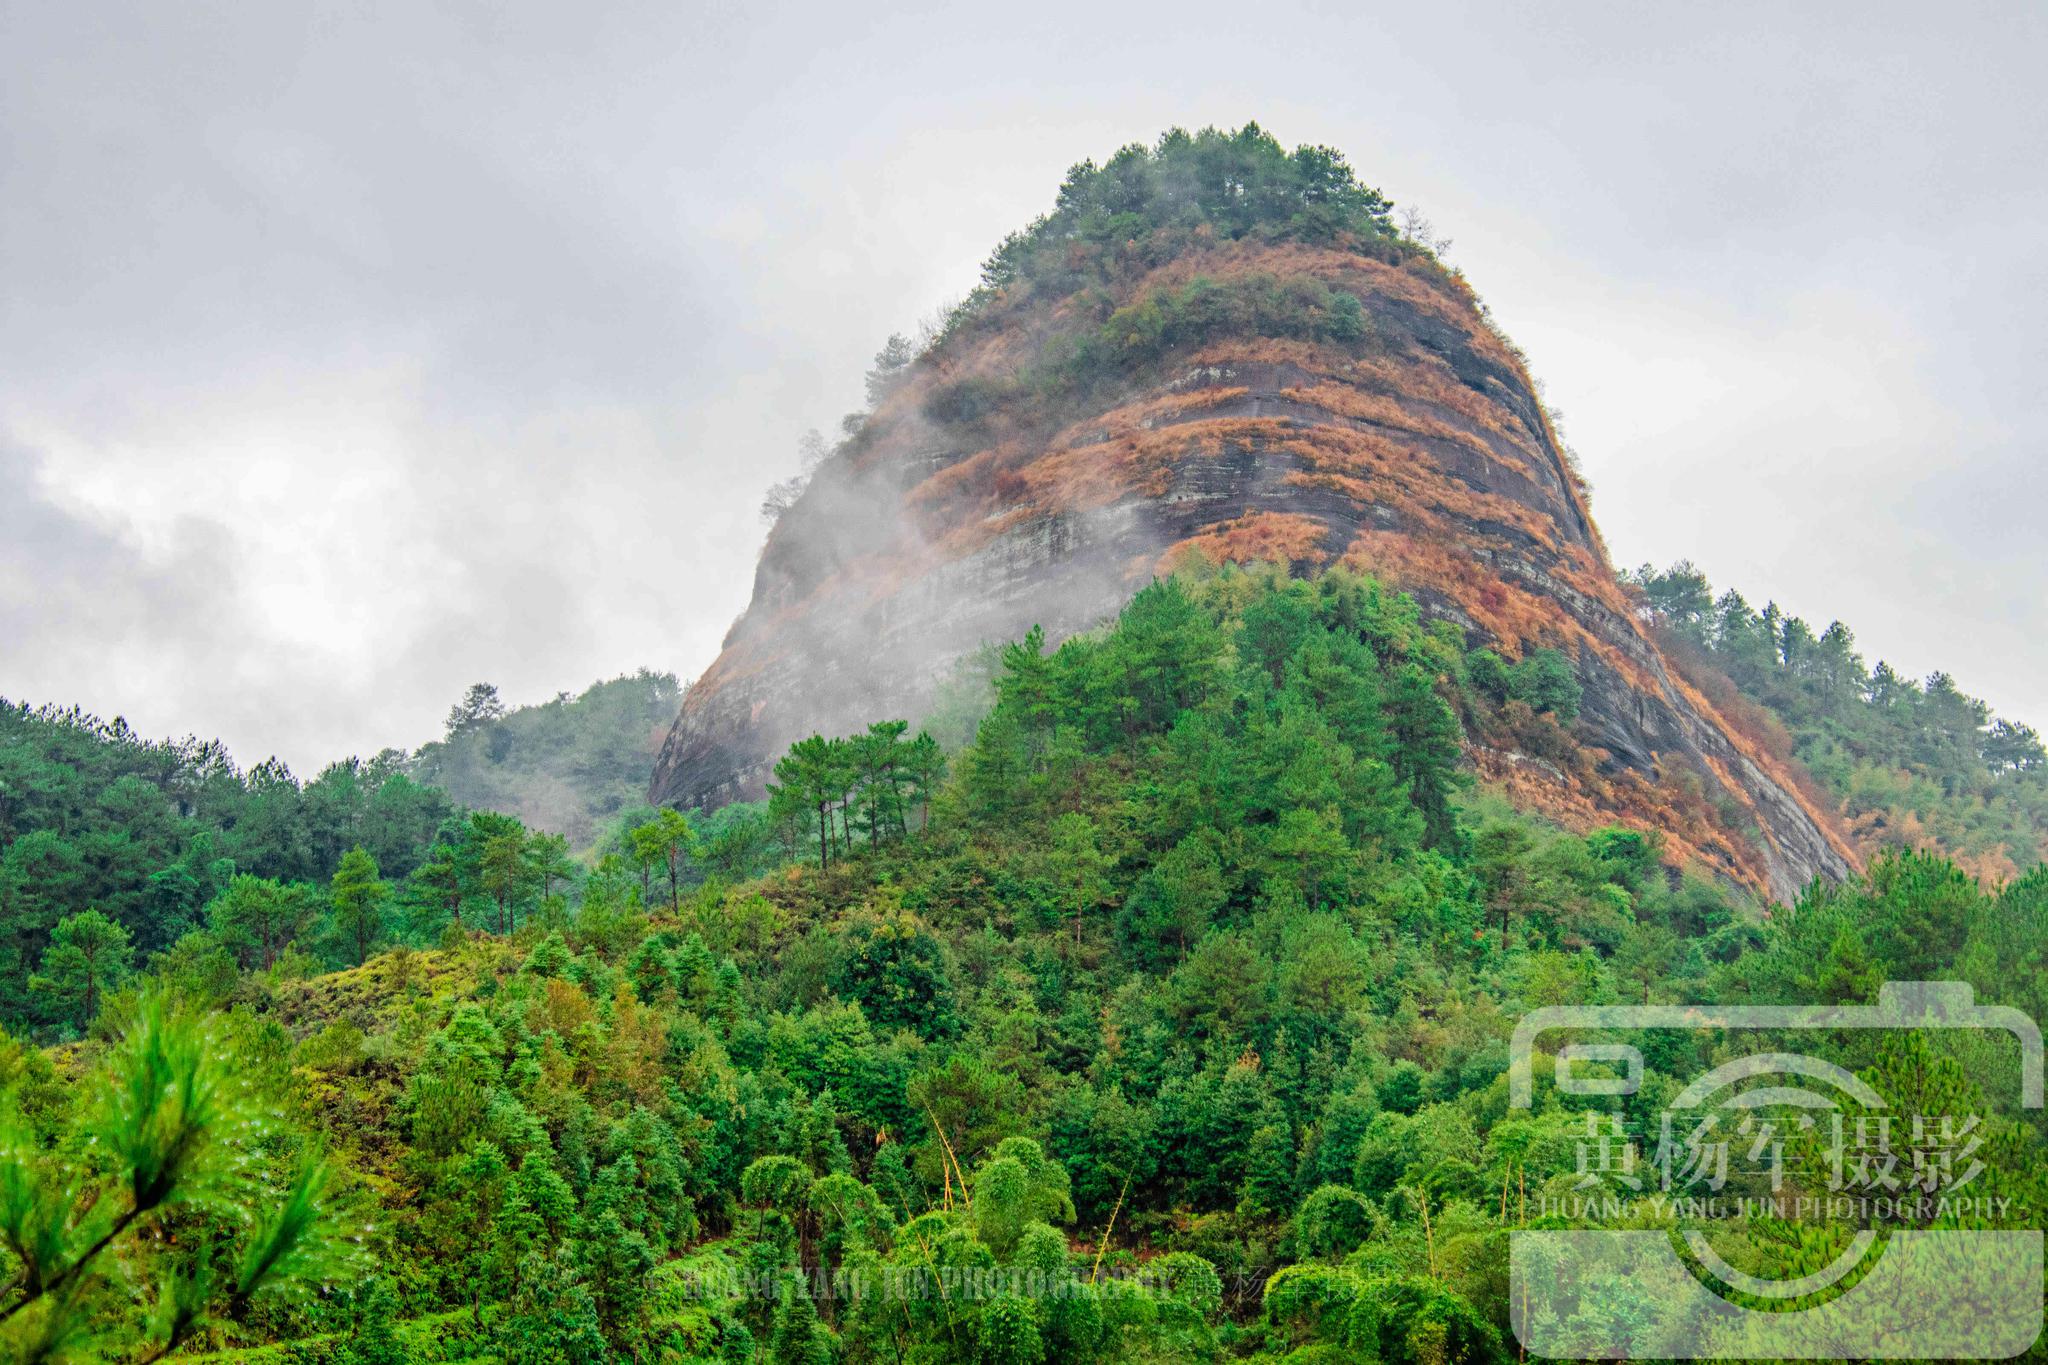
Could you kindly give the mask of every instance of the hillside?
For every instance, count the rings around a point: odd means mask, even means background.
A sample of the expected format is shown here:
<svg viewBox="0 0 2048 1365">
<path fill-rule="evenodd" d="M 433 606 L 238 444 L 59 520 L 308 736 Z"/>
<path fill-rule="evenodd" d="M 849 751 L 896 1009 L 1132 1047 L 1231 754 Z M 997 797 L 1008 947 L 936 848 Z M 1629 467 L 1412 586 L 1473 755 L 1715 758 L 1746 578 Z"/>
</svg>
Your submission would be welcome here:
<svg viewBox="0 0 2048 1365">
<path fill-rule="evenodd" d="M 592 848 L 603 828 L 643 802 L 647 778 L 663 734 L 683 693 L 675 675 L 643 670 L 593 684 L 579 695 L 564 693 L 541 705 L 506 708 L 489 685 L 477 684 L 451 711 L 444 739 L 420 746 L 406 766 L 413 777 L 444 792 L 458 805 L 513 815 L 529 825 L 564 835 L 578 852 Z"/>
<path fill-rule="evenodd" d="M 777 523 L 763 551 L 751 604 L 685 702 L 656 769 L 651 798 L 688 809 L 761 794 L 774 755 L 803 734 L 846 731 L 876 715 L 924 715 L 935 683 L 959 655 L 1040 624 L 1054 641 L 1106 619 L 1156 574 L 1196 563 L 1277 561 L 1301 572 L 1341 564 L 1405 589 L 1463 642 L 1511 663 L 1546 648 L 1564 656 L 1584 697 L 1567 742 L 1534 754 L 1513 730 L 1473 736 L 1472 762 L 1521 800 L 1584 831 L 1617 820 L 1663 833 L 1672 854 L 1786 899 L 1815 875 L 1842 876 L 1856 854 L 1790 767 L 1671 669 L 1620 587 L 1518 352 L 1494 330 L 1467 283 L 1391 226 L 1387 204 L 1328 149 L 1285 150 L 1253 125 L 1234 133 L 1175 134 L 1072 172 L 1051 214 L 1005 241 L 985 266 L 984 282 L 921 355 L 885 352 L 869 385 L 876 402 Z"/>
<path fill-rule="evenodd" d="M 1660 572 L 1647 565 L 1627 576 L 1627 587 L 1640 595 L 1669 657 L 1727 710 L 1749 709 L 1750 727 L 1772 750 L 1810 772 L 1865 853 L 1900 847 L 1943 853 L 1986 880 L 2004 881 L 2048 855 L 2048 754 L 2034 728 L 1996 715 L 1943 672 L 1917 682 L 1881 662 L 1870 668 L 1856 649 L 1854 633 L 1839 620 L 1819 631 L 1771 603 L 1757 611 L 1736 591 L 1715 594 L 1704 575 L 1688 562 Z"/>
<path fill-rule="evenodd" d="M 1484 671 L 1447 701 L 1429 681 L 1460 657 L 1411 600 L 1340 569 L 1311 582 L 1233 571 L 1142 591 L 1111 629 L 1047 651 L 1035 636 L 1005 649 L 979 736 L 940 773 L 892 726 L 791 749 L 760 827 L 782 865 L 764 877 L 707 881 L 696 832 L 671 811 L 630 842 L 646 856 L 543 877 L 528 834 L 495 815 L 449 830 L 407 895 L 399 945 L 334 973 L 235 953 L 231 913 L 105 996 L 91 1044 L 50 1053 L 0 1042 L 14 1282 L 0 1328 L 20 1358 L 141 1359 L 219 1349 L 233 1362 L 897 1362 L 1507 1362 L 1506 1235 L 1575 1187 L 1587 1100 L 1514 1117 L 1504 1104 L 1507 1031 L 1528 1008 L 1575 1001 L 1864 1001 L 1885 978 L 1959 977 L 1990 1000 L 2043 1010 L 2048 883 L 2039 872 L 1990 893 L 1936 858 L 1898 853 L 1767 918 L 1708 881 L 1665 876 L 1654 839 L 1616 828 L 1575 836 L 1459 786 L 1456 707 L 1503 710 Z M 1830 1053 L 1898 1107 L 1968 1104 L 1995 1159 L 1986 1189 L 2036 1208 L 2048 1187 L 2040 1134 L 1989 1099 L 2007 1065 L 1966 1031 L 1936 1030 L 1900 1050 L 1863 1035 Z M 1787 1275 L 1833 1254 L 1755 1215 L 1723 1229 L 1731 1255 Z M 1678 1035 L 1659 1051 L 1641 1103 L 1652 1107 L 1717 1054 L 1714 1035 Z M 1594 1341 L 1620 1303 L 1586 1299 L 1565 1325 Z M 1568 708 L 1556 675 L 1528 669 L 1512 685 Z M 89 1267 L 75 1295 L 40 1289 Z M 337 878 L 336 915 L 357 889 Z"/>
<path fill-rule="evenodd" d="M 39 967 L 47 973 L 52 945 L 74 937 L 63 925 L 86 926 L 120 948 L 109 956 L 147 958 L 206 928 L 211 910 L 238 875 L 275 885 L 308 887 L 284 919 L 298 927 L 313 927 L 324 908 L 308 884 L 326 884 L 351 849 L 360 848 L 390 876 L 405 878 L 424 862 L 437 833 L 456 813 L 443 793 L 410 780 L 396 751 L 332 764 L 305 783 L 274 759 L 243 772 L 216 740 L 153 741 L 79 710 L 0 702 L 0 1028 L 88 1022 L 91 1012 L 70 988 L 31 989 Z"/>
</svg>

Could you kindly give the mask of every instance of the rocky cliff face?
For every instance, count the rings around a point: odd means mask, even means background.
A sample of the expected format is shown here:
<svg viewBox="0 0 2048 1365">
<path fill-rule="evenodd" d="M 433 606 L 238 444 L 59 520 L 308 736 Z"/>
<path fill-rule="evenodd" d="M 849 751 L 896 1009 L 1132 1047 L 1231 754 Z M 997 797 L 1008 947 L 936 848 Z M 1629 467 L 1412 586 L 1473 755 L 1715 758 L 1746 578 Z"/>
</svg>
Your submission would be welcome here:
<svg viewBox="0 0 2048 1365">
<path fill-rule="evenodd" d="M 1481 775 L 1574 827 L 1616 822 L 1665 828 L 1668 847 L 1783 899 L 1815 875 L 1843 876 L 1855 856 L 1787 764 L 1744 733 L 1666 663 L 1619 584 L 1519 357 L 1489 326 L 1468 290 L 1424 253 L 1240 240 L 1202 243 L 1122 279 L 1106 301 L 1016 287 L 918 361 L 769 536 L 750 603 L 715 663 L 689 692 L 659 760 L 651 797 L 688 808 L 760 795 L 774 759 L 797 737 L 851 732 L 882 716 L 919 717 L 951 662 L 985 642 L 1011 640 L 1040 623 L 1051 639 L 1101 623 L 1153 575 L 1205 561 L 1283 560 L 1299 573 L 1342 563 L 1412 592 L 1429 612 L 1508 656 L 1552 646 L 1574 659 L 1585 701 L 1573 734 L 1588 761 L 1567 765 L 1476 742 L 1469 752 Z M 1098 383 L 1058 389 L 1040 360 L 1052 338 L 1098 328 L 1113 307 L 1236 282 L 1258 290 L 1300 286 L 1312 300 L 1349 295 L 1362 305 L 1363 328 L 1219 326 Z M 1720 813 L 1707 827 L 1663 818 L 1685 799 Z"/>
</svg>

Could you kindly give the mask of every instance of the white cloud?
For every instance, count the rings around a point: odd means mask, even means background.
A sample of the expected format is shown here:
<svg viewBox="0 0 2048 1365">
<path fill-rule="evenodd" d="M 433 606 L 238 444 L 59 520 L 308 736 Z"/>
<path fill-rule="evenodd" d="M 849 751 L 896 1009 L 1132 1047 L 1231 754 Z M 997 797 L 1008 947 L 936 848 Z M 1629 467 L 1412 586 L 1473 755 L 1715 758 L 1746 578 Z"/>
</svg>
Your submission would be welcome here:
<svg viewBox="0 0 2048 1365">
<path fill-rule="evenodd" d="M 10 11 L 0 60 L 0 432 L 10 433 L 0 525 L 0 693 L 122 710 L 147 731 L 221 734 L 245 760 L 276 750 L 304 770 L 345 752 L 430 738 L 451 699 L 478 678 L 530 700 L 644 663 L 690 675 L 705 666 L 752 583 L 760 490 L 794 468 L 797 435 L 856 406 L 862 370 L 882 338 L 968 288 L 995 240 L 1046 208 L 1065 167 L 1176 123 L 1262 121 L 1284 139 L 1342 146 L 1367 179 L 1428 210 L 1565 411 L 1618 559 L 1694 557 L 1719 579 L 1857 627 L 1868 649 L 1914 669 L 1944 667 L 2009 711 L 2048 721 L 2048 690 L 2035 675 L 2048 549 L 2026 519 L 2042 500 L 2043 182 L 2013 169 L 2048 160 L 2037 87 L 2048 14 L 1882 6 L 1849 28 L 1828 11 L 1447 5 L 1383 12 L 1312 4 L 1099 7 L 1059 0 L 1001 20 L 958 6 L 683 7 L 306 10 L 232 5 Z"/>
</svg>

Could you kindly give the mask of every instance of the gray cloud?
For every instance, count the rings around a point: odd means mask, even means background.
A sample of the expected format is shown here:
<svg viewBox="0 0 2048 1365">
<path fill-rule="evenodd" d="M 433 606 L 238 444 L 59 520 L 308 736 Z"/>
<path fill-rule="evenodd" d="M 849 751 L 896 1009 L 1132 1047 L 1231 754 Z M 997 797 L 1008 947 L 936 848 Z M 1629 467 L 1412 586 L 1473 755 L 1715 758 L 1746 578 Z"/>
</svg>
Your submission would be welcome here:
<svg viewBox="0 0 2048 1365">
<path fill-rule="evenodd" d="M 2043 494 L 2043 178 L 2048 146 L 2038 89 L 2048 15 L 2016 8 L 1450 5 L 1383 13 L 1333 5 L 1044 5 L 994 18 L 960 6 L 62 6 L 0 1 L 0 431 L 14 433 L 0 456 L 0 692 L 124 711 L 145 730 L 221 733 L 245 759 L 277 750 L 303 770 L 344 752 L 426 739 L 463 685 L 483 677 L 528 700 L 645 662 L 691 675 L 708 661 L 751 584 L 760 489 L 794 469 L 796 436 L 857 404 L 861 371 L 880 340 L 973 284 L 976 262 L 1001 235 L 1044 209 L 1065 166 L 1173 125 L 1260 119 L 1285 140 L 1332 142 L 1398 201 L 1422 204 L 1566 411 L 1617 559 L 1694 557 L 1713 574 L 1812 617 L 1849 619 L 1869 650 L 1914 671 L 1944 667 L 2009 711 L 2048 720 L 2048 690 L 2035 674 L 2048 547 L 2024 519 Z"/>
<path fill-rule="evenodd" d="M 124 528 L 64 505 L 43 483 L 39 462 L 30 450 L 0 434 L 0 546 L 0 641 L 5 641 L 6 683 L 0 690 L 13 700 L 57 698 L 25 696 L 39 682 L 76 683 L 78 690 L 61 698 L 89 703 L 111 717 L 122 709 L 122 696 L 144 698 L 197 672 L 233 648 L 238 587 L 221 553 L 220 528 L 194 519 L 172 524 L 158 549 L 145 551 Z"/>
</svg>

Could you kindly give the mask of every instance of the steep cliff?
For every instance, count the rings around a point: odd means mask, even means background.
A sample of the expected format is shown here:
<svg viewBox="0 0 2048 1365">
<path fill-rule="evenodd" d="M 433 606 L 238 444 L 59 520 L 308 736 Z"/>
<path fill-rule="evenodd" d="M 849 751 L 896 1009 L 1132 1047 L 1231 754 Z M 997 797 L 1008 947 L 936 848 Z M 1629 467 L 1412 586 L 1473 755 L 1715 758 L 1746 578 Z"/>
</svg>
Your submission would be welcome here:
<svg viewBox="0 0 2048 1365">
<path fill-rule="evenodd" d="M 935 684 L 961 654 L 1041 624 L 1052 639 L 1098 623 L 1154 575 L 1205 562 L 1281 560 L 1300 573 L 1342 563 L 1412 592 L 1428 611 L 1509 658 L 1546 646 L 1572 658 L 1585 698 L 1572 733 L 1581 761 L 1558 763 L 1474 735 L 1469 754 L 1482 776 L 1575 827 L 1616 821 L 1665 829 L 1670 850 L 1784 898 L 1813 876 L 1842 876 L 1855 856 L 1788 763 L 1743 732 L 1669 666 L 1623 593 L 1519 355 L 1495 332 L 1465 282 L 1386 224 L 1386 205 L 1320 148 L 1287 155 L 1254 129 L 1126 150 L 1104 168 L 1077 167 L 1055 212 L 999 250 L 983 287 L 931 348 L 894 378 L 859 432 L 824 466 L 767 539 L 750 604 L 713 665 L 690 690 L 658 761 L 651 797 L 690 808 L 759 795 L 774 759 L 796 737 L 852 731 L 882 716 L 920 716 Z"/>
</svg>

